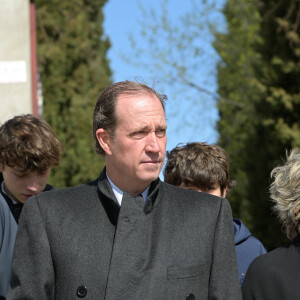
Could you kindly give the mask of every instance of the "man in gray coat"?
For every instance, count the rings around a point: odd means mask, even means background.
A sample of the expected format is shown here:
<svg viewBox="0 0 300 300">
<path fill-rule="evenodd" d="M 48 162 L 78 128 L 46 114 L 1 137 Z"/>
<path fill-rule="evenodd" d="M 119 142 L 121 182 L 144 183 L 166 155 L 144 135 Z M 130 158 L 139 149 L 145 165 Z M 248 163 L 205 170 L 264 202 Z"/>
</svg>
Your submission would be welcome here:
<svg viewBox="0 0 300 300">
<path fill-rule="evenodd" d="M 126 81 L 112 84 L 101 93 L 97 101 L 94 112 L 93 129 L 97 152 L 105 156 L 106 166 L 98 178 L 94 181 L 80 186 L 49 192 L 30 198 L 23 209 L 16 240 L 13 267 L 13 276 L 8 299 L 107 299 L 112 300 L 125 299 L 142 300 L 189 299 L 241 299 L 233 237 L 231 208 L 227 200 L 213 196 L 183 189 L 161 182 L 158 177 L 164 161 L 167 138 L 164 103 L 164 97 L 149 87 L 139 83 Z"/>
</svg>

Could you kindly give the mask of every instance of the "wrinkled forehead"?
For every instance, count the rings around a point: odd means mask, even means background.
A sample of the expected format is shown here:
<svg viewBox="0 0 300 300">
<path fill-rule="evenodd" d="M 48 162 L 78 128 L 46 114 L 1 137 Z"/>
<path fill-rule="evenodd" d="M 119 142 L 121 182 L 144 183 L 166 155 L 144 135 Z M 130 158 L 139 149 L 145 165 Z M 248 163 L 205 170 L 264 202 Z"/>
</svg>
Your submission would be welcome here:
<svg viewBox="0 0 300 300">
<path fill-rule="evenodd" d="M 155 94 L 151 93 L 144 93 L 135 93 L 134 94 L 126 93 L 119 96 L 116 104 L 115 115 L 117 120 L 124 119 L 122 120 L 127 120 L 131 118 L 139 118 L 145 116 L 152 115 L 165 121 L 165 114 L 164 107 L 161 102 L 161 101 Z"/>
<path fill-rule="evenodd" d="M 124 98 L 135 98 L 137 101 L 140 97 L 147 96 L 154 99 L 152 100 L 154 101 L 159 101 L 164 111 L 165 111 L 165 104 L 163 100 L 156 94 L 153 91 L 149 90 L 129 90 L 127 91 L 121 92 L 117 97 L 116 106 L 118 106 L 119 99 Z"/>
</svg>

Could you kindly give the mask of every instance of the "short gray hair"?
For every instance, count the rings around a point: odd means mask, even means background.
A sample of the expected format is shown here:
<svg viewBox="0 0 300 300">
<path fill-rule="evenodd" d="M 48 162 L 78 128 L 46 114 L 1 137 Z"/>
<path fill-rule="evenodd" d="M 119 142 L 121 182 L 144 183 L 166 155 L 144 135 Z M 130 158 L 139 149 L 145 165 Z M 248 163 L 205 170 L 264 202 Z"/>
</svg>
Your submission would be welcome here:
<svg viewBox="0 0 300 300">
<path fill-rule="evenodd" d="M 270 187 L 271 198 L 274 203 L 273 209 L 276 214 L 279 218 L 283 226 L 287 236 L 292 241 L 300 232 L 300 160 L 300 148 L 296 148 L 291 151 L 290 155 L 286 154 L 287 159 L 285 163 L 281 166 L 276 167 L 272 170 L 271 175 L 274 179 Z"/>
</svg>

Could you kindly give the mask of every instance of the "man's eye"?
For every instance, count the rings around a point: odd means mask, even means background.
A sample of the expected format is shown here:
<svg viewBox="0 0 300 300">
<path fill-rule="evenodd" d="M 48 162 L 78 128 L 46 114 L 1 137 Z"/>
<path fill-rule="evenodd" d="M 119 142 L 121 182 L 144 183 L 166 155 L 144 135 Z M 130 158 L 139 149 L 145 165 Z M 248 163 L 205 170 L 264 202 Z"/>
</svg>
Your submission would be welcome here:
<svg viewBox="0 0 300 300">
<path fill-rule="evenodd" d="M 158 129 L 160 130 L 156 130 L 156 136 L 159 137 L 164 137 L 166 134 L 166 130 L 164 129 Z"/>
<path fill-rule="evenodd" d="M 142 131 L 137 131 L 135 132 L 131 135 L 131 136 L 136 139 L 139 139 L 144 137 L 148 134 L 146 132 Z"/>
<path fill-rule="evenodd" d="M 43 176 L 47 174 L 47 170 L 45 171 L 40 171 L 37 173 L 41 176 Z"/>
<path fill-rule="evenodd" d="M 15 173 L 15 176 L 21 178 L 27 175 L 24 173 Z"/>
</svg>

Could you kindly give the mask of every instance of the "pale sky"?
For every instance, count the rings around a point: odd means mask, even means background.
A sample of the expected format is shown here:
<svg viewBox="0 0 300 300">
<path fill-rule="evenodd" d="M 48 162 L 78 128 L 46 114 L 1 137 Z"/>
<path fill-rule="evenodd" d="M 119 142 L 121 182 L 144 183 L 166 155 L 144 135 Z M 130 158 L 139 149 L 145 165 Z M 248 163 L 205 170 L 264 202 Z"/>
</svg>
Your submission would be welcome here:
<svg viewBox="0 0 300 300">
<path fill-rule="evenodd" d="M 174 86 L 166 85 L 158 75 L 151 73 L 146 69 L 137 67 L 127 63 L 121 55 L 130 56 L 132 51 L 131 45 L 129 39 L 130 34 L 136 39 L 136 43 L 142 47 L 147 47 L 146 41 L 140 36 L 142 14 L 139 5 L 140 2 L 146 9 L 151 7 L 157 11 L 161 10 L 161 0 L 109 0 L 105 6 L 104 11 L 104 29 L 111 42 L 111 47 L 108 53 L 110 61 L 110 66 L 113 73 L 113 81 L 130 80 L 137 78 L 141 78 L 147 82 L 156 82 L 156 85 L 162 89 L 157 91 L 165 93 L 168 97 L 166 108 L 166 114 L 168 127 L 167 134 L 168 137 L 167 150 L 171 150 L 179 143 L 184 143 L 196 141 L 201 142 L 216 143 L 218 138 L 218 134 L 215 129 L 215 124 L 218 118 L 218 112 L 215 105 L 216 100 L 208 95 L 196 93 L 185 88 L 176 90 L 176 96 L 174 96 Z M 215 61 L 206 66 L 199 68 L 199 74 L 195 74 L 197 80 L 209 90 L 215 92 L 217 88 L 216 77 L 210 74 L 216 71 L 216 58 Z M 189 0 L 185 1 L 179 0 L 173 0 L 168 4 L 170 16 L 174 22 L 189 8 Z M 149 63 L 151 63 L 151 56 L 149 59 Z M 187 99 L 188 92 L 190 98 Z"/>
</svg>

